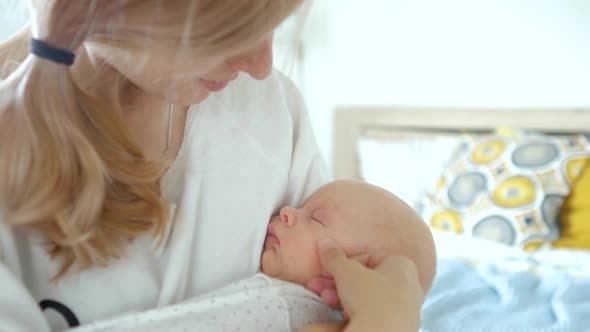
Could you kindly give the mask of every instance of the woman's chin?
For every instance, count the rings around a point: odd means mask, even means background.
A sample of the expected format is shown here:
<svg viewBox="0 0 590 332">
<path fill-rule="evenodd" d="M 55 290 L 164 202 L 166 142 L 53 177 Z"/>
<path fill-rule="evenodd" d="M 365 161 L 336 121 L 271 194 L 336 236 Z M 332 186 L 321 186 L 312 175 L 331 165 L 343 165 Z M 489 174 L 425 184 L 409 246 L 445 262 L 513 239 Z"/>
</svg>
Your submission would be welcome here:
<svg viewBox="0 0 590 332">
<path fill-rule="evenodd" d="M 167 100 L 167 102 L 179 105 L 187 106 L 199 104 L 208 98 L 211 94 L 208 90 L 198 84 L 187 89 L 184 87 L 178 87 L 173 89 L 169 88 L 162 97 Z"/>
</svg>

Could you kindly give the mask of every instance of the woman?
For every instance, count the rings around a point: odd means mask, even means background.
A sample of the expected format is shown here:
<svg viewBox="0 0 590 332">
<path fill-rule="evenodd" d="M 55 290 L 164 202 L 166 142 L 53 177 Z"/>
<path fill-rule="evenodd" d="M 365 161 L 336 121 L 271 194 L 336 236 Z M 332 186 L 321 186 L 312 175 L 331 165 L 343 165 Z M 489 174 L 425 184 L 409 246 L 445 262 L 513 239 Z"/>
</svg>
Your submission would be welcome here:
<svg viewBox="0 0 590 332">
<path fill-rule="evenodd" d="M 96 320 L 175 303 L 256 272 L 267 219 L 280 205 L 295 205 L 327 180 L 323 165 L 300 95 L 290 81 L 272 69 L 272 30 L 300 5 L 301 0 L 77 0 L 31 0 L 32 21 L 30 33 L 24 32 L 0 48 L 6 70 L 0 88 L 0 210 L 3 216 L 0 225 L 0 331 L 58 331 Z M 23 52 L 32 33 L 31 55 Z"/>
</svg>

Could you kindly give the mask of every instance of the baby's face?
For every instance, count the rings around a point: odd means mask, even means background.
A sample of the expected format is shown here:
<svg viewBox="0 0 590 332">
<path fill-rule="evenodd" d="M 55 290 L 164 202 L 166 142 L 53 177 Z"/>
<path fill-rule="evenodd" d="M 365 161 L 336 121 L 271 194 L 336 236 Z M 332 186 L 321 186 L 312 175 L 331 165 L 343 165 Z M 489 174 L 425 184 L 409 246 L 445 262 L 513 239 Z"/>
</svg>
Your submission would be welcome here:
<svg viewBox="0 0 590 332">
<path fill-rule="evenodd" d="M 356 185 L 351 185 L 344 183 L 336 183 L 324 186 L 309 197 L 300 208 L 285 207 L 269 222 L 267 237 L 264 245 L 261 262 L 262 271 L 272 277 L 304 285 L 313 278 L 319 276 L 322 272 L 317 246 L 317 242 L 322 238 L 329 237 L 335 240 L 342 248 L 349 257 L 360 257 L 368 253 L 370 243 L 378 240 L 376 234 L 380 227 L 374 223 L 370 222 L 380 212 L 374 210 L 375 202 L 371 202 L 371 195 L 364 191 L 359 191 Z"/>
</svg>

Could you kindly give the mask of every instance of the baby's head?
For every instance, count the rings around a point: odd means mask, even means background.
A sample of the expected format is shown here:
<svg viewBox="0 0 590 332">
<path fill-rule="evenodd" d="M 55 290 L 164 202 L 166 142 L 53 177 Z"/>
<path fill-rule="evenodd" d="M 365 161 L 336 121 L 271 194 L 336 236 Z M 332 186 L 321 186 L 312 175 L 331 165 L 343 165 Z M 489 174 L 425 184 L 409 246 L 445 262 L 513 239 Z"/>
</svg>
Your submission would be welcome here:
<svg viewBox="0 0 590 332">
<path fill-rule="evenodd" d="M 262 272 L 272 277 L 304 285 L 313 278 L 319 276 L 322 272 L 317 244 L 320 239 L 328 237 L 336 241 L 347 255 L 371 267 L 378 265 L 386 257 L 392 254 L 406 257 L 415 263 L 422 288 L 426 291 L 430 288 L 435 271 L 436 255 L 431 232 L 419 216 L 404 202 L 396 196 L 385 190 L 372 185 L 356 181 L 335 181 L 324 186 L 308 197 L 300 208 L 285 207 L 270 221 L 261 259 Z"/>
</svg>

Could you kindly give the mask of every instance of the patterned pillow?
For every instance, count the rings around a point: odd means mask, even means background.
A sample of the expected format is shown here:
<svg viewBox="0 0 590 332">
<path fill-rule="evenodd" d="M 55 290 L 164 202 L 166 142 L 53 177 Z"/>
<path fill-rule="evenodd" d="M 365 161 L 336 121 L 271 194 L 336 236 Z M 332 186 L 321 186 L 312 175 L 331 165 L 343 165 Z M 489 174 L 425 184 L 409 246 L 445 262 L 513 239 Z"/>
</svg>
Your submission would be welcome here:
<svg viewBox="0 0 590 332">
<path fill-rule="evenodd" d="M 573 182 L 590 158 L 590 140 L 588 135 L 554 136 L 518 132 L 510 136 L 504 135 L 468 135 L 458 157 L 443 174 L 434 193 L 427 195 L 422 206 L 422 216 L 434 230 L 464 234 L 468 236 L 480 237 L 523 248 L 549 242 L 559 237 L 559 209 Z"/>
</svg>

